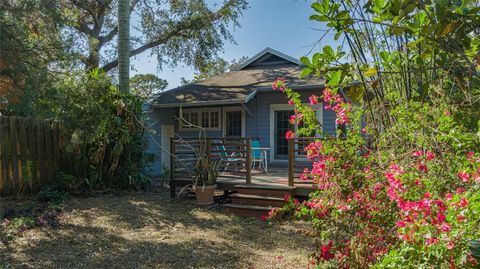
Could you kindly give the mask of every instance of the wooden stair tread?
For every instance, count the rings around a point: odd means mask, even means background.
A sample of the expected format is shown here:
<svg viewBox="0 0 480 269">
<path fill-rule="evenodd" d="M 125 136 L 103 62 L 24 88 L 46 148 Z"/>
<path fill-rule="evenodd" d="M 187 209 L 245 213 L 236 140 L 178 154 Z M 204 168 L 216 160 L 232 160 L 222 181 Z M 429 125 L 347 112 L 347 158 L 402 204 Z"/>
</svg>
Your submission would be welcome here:
<svg viewBox="0 0 480 269">
<path fill-rule="evenodd" d="M 254 210 L 269 211 L 276 207 L 272 207 L 258 206 L 250 205 L 236 204 L 230 203 L 226 203 L 228 204 L 224 204 L 223 207 L 232 208 L 245 209 L 250 210 Z"/>
<path fill-rule="evenodd" d="M 244 194 L 235 193 L 230 195 L 230 197 L 236 198 L 253 199 L 270 200 L 281 201 L 285 200 L 283 198 L 270 196 L 257 195 L 249 194 Z"/>
<path fill-rule="evenodd" d="M 254 184 L 237 184 L 239 185 L 234 185 L 235 188 L 250 189 L 254 189 L 273 190 L 283 190 L 288 191 L 293 190 L 296 188 L 294 187 L 282 185 L 272 185 Z"/>
</svg>

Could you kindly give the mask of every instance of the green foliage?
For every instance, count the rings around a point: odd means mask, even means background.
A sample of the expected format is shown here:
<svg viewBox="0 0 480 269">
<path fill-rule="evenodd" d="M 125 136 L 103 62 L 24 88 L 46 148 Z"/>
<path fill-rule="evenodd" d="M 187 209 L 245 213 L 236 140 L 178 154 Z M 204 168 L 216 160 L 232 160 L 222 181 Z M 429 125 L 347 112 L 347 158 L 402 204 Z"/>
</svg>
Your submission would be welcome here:
<svg viewBox="0 0 480 269">
<path fill-rule="evenodd" d="M 55 204 L 59 204 L 63 202 L 68 199 L 69 195 L 68 193 L 63 190 L 63 188 L 57 185 L 50 185 L 52 186 L 47 186 L 43 188 L 39 194 L 38 198 L 43 201 L 47 202 L 51 202 Z"/>
<path fill-rule="evenodd" d="M 145 152 L 144 135 L 146 118 L 142 111 L 143 99 L 132 94 L 121 94 L 106 75 L 97 68 L 85 74 L 80 72 L 62 76 L 57 76 L 48 90 L 35 92 L 36 101 L 29 103 L 30 99 L 27 94 L 20 105 L 27 111 L 24 115 L 45 118 L 53 118 L 61 121 L 66 132 L 66 150 L 74 159 L 74 166 L 72 171 L 68 170 L 58 176 L 66 180 L 64 186 L 71 191 L 89 191 L 108 187 L 123 188 L 129 187 L 140 188 L 150 182 L 144 171 L 144 167 L 150 156 Z"/>
<path fill-rule="evenodd" d="M 348 49 L 340 46 L 336 51 L 327 45 L 311 57 L 300 58 L 305 67 L 300 76 L 316 75 L 325 78 L 327 87 L 323 93 L 324 103 L 336 98 L 337 122 L 347 122 L 346 128 L 338 133 L 347 136 L 340 139 L 325 139 L 309 146 L 308 153 L 314 162 L 313 167 L 302 175 L 307 178 L 312 177 L 318 185 L 318 190 L 304 205 L 292 199 L 285 209 L 295 209 L 296 217 L 308 220 L 318 231 L 319 245 L 312 262 L 319 268 L 364 268 L 369 266 L 381 268 L 451 268 L 475 266 L 471 242 L 480 238 L 480 215 L 479 186 L 480 180 L 480 139 L 479 132 L 480 109 L 479 45 L 480 8 L 476 0 L 431 2 L 391 0 L 349 1 L 323 0 L 311 4 L 315 13 L 309 19 L 326 23 L 337 39 L 342 38 Z M 284 92 L 298 111 L 302 113 L 306 129 L 314 133 L 318 126 L 308 115 L 309 107 L 301 106 L 300 95 L 277 81 L 273 83 Z M 343 96 L 353 103 L 351 107 L 345 104 Z"/>
<path fill-rule="evenodd" d="M 210 160 L 205 157 L 200 157 L 197 161 L 194 168 L 195 175 L 194 186 L 212 186 L 216 184 L 222 161 L 221 160 L 215 161 Z"/>
<path fill-rule="evenodd" d="M 150 99 L 153 95 L 158 93 L 164 90 L 168 86 L 168 82 L 166 80 L 162 79 L 157 76 L 153 74 L 138 74 L 130 78 L 130 87 L 132 94 L 133 94 L 143 99 Z"/>
<path fill-rule="evenodd" d="M 24 94 L 24 92 L 30 92 L 35 90 L 42 89 L 50 82 L 51 78 L 48 71 L 49 65 L 52 61 L 56 62 L 56 66 L 50 66 L 50 68 L 61 68 L 68 59 L 70 55 L 65 49 L 65 45 L 62 41 L 60 33 L 56 27 L 56 19 L 58 18 L 47 5 L 39 1 L 16 1 L 6 0 L 0 2 L 0 38 L 1 42 L 0 51 L 0 78 L 2 82 L 0 86 L 0 110 L 6 105 L 6 114 L 11 113 L 12 108 Z M 31 95 L 31 101 L 36 100 Z"/>
<path fill-rule="evenodd" d="M 132 21 L 132 25 L 136 30 L 136 36 L 131 39 L 130 55 L 134 56 L 149 50 L 157 59 L 160 67 L 166 64 L 175 66 L 181 63 L 194 67 L 198 69 L 210 60 L 216 58 L 217 54 L 223 47 L 225 40 L 233 40 L 229 27 L 233 25 L 238 26 L 238 19 L 247 7 L 247 3 L 243 0 L 230 0 L 217 5 L 212 5 L 204 1 L 179 0 L 175 1 L 138 1 L 130 0 L 131 14 L 138 14 L 139 21 Z M 90 0 L 92 1 L 62 1 L 50 6 L 59 17 L 59 28 L 64 30 L 64 38 L 73 41 L 70 48 L 77 56 L 76 60 L 88 68 L 100 68 L 105 71 L 109 71 L 118 66 L 116 37 L 118 37 L 117 18 L 118 0 L 110 1 Z"/>
<path fill-rule="evenodd" d="M 36 223 L 35 222 L 34 218 L 30 217 L 16 217 L 18 218 L 14 218 L 9 225 L 10 228 L 17 229 L 26 229 L 34 227 Z"/>
</svg>

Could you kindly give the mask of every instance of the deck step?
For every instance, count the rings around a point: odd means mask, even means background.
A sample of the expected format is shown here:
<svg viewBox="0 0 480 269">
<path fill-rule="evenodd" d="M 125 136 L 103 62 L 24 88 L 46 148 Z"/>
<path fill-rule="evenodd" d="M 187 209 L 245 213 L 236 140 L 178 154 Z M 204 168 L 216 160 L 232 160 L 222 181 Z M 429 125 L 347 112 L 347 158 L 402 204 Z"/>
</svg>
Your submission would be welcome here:
<svg viewBox="0 0 480 269">
<path fill-rule="evenodd" d="M 287 194 L 291 195 L 295 189 L 295 187 L 293 187 L 282 185 L 273 185 L 251 184 L 240 184 L 234 186 L 236 190 L 237 190 L 239 194 L 244 194 L 264 196 L 275 197 L 280 197 L 282 198 Z"/>
<path fill-rule="evenodd" d="M 228 204 L 224 204 L 223 206 L 226 210 L 227 212 L 232 213 L 236 215 L 247 217 L 254 217 L 259 218 L 263 216 L 263 215 L 267 215 L 269 211 L 273 209 L 275 207 L 257 206 L 253 205 L 249 205 L 235 204 L 232 203 Z"/>
<path fill-rule="evenodd" d="M 282 207 L 285 203 L 284 199 L 279 197 L 265 196 L 259 195 L 245 194 L 235 193 L 230 195 L 233 204 L 248 205 L 261 206 Z"/>
</svg>

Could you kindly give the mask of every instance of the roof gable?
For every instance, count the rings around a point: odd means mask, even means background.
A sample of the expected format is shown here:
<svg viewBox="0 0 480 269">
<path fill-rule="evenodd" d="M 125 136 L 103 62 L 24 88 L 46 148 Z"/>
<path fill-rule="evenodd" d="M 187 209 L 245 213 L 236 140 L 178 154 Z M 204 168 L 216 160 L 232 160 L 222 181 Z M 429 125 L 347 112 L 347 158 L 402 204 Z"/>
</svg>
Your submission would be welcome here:
<svg viewBox="0 0 480 269">
<path fill-rule="evenodd" d="M 265 66 L 270 65 L 283 64 L 283 65 L 287 64 L 302 65 L 302 63 L 296 59 L 292 57 L 268 47 L 266 48 L 249 59 L 236 69 L 239 70 L 247 69 L 251 67 Z"/>
</svg>

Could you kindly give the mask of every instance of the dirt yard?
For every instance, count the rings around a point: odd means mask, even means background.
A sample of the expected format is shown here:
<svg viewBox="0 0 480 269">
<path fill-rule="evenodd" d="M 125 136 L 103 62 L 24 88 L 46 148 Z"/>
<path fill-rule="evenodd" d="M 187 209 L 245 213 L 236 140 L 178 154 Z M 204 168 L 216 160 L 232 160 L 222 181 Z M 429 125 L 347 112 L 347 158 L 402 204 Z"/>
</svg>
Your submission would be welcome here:
<svg viewBox="0 0 480 269">
<path fill-rule="evenodd" d="M 0 242 L 0 268 L 182 268 L 306 268 L 308 264 L 308 256 L 313 250 L 313 239 L 304 236 L 305 229 L 298 224 L 284 223 L 269 224 L 260 220 L 238 217 L 227 214 L 220 209 L 212 210 L 198 209 L 190 198 L 171 200 L 166 193 L 150 193 L 146 194 L 111 195 L 88 198 L 70 198 L 59 216 L 59 226 L 35 228 L 24 232 L 22 236 L 17 237 L 9 241 Z"/>
</svg>

